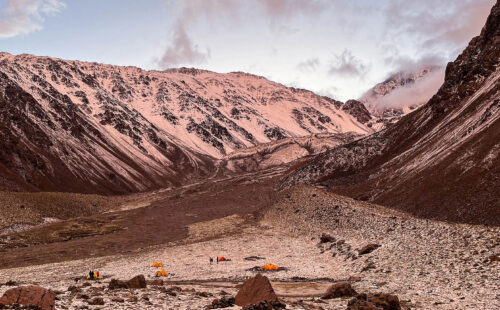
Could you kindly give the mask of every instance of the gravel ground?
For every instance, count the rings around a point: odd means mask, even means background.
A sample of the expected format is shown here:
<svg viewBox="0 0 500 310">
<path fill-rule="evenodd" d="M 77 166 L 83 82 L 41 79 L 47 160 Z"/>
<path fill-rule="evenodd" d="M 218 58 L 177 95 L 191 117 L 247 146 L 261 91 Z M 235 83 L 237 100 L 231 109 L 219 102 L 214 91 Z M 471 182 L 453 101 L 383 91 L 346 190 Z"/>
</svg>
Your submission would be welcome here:
<svg viewBox="0 0 500 310">
<path fill-rule="evenodd" d="M 283 199 L 266 214 L 263 224 L 273 225 L 279 232 L 279 227 L 296 235 L 318 236 L 322 233 L 327 233 L 335 238 L 336 242 L 323 244 L 317 248 L 322 255 L 329 256 L 334 263 L 343 265 L 334 277 L 343 278 L 353 275 L 359 276 L 363 279 L 354 286 L 362 291 L 379 291 L 396 294 L 411 305 L 420 309 L 500 309 L 500 263 L 488 258 L 495 255 L 500 257 L 500 227 L 492 227 L 447 223 L 415 218 L 399 212 L 329 193 L 322 190 L 305 186 L 299 186 L 283 194 Z M 381 245 L 370 254 L 358 255 L 358 249 L 370 243 Z"/>
</svg>

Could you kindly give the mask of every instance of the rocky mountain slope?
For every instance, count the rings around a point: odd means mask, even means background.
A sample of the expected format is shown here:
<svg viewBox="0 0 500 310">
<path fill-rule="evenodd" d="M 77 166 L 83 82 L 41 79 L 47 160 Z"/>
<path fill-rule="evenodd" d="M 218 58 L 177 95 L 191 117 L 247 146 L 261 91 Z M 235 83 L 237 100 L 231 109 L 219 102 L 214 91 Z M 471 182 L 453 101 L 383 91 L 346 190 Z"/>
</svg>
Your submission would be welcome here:
<svg viewBox="0 0 500 310">
<path fill-rule="evenodd" d="M 216 160 L 233 151 L 289 137 L 307 136 L 316 133 L 347 133 L 365 134 L 373 131 L 358 121 L 342 103 L 304 90 L 289 88 L 260 77 L 243 73 L 220 74 L 194 69 L 178 69 L 166 71 L 147 71 L 132 67 L 123 67 L 26 55 L 13 55 L 0 53 L 0 189 L 45 190 L 109 193 L 138 191 L 186 183 L 195 178 L 205 176 L 215 171 Z"/>
<path fill-rule="evenodd" d="M 315 158 L 289 175 L 284 182 L 285 186 L 303 182 L 308 183 L 322 182 L 333 190 L 359 199 L 368 200 L 414 213 L 421 216 L 454 221 L 500 225 L 500 192 L 498 188 L 500 171 L 500 86 L 498 65 L 500 61 L 500 3 L 496 3 L 479 36 L 472 39 L 468 46 L 458 58 L 447 66 L 444 84 L 428 103 L 385 130 L 349 144 L 338 147 Z"/>
<path fill-rule="evenodd" d="M 424 65 L 416 70 L 402 71 L 393 74 L 384 81 L 377 84 L 362 96 L 358 101 L 364 104 L 371 115 L 373 120 L 368 124 L 378 130 L 398 121 L 403 116 L 413 111 L 420 106 L 426 103 L 437 91 L 442 81 L 444 68 L 434 65 Z"/>
<path fill-rule="evenodd" d="M 349 133 L 333 134 L 325 133 L 323 134 L 316 134 L 304 137 L 286 138 L 249 148 L 234 151 L 223 158 L 221 165 L 226 167 L 227 170 L 237 173 L 263 170 L 273 167 L 298 164 L 295 161 L 302 160 L 306 157 L 319 154 L 340 145 L 351 142 L 362 137 L 360 134 Z"/>
</svg>

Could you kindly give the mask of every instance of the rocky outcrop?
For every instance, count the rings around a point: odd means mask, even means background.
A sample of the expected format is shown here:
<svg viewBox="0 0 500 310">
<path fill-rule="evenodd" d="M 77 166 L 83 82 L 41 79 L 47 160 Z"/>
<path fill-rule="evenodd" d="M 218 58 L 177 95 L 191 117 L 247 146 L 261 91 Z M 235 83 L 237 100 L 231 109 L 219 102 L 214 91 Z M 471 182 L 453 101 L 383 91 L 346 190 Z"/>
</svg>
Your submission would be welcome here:
<svg viewBox="0 0 500 310">
<path fill-rule="evenodd" d="M 258 304 L 262 302 L 268 301 L 266 302 L 278 301 L 278 298 L 274 291 L 270 282 L 268 278 L 258 273 L 256 276 L 245 281 L 243 285 L 240 289 L 238 293 L 235 297 L 235 304 L 243 307 L 245 306 Z"/>
<path fill-rule="evenodd" d="M 284 182 L 284 187 L 299 183 L 321 184 L 341 194 L 399 209 L 424 217 L 451 221 L 500 225 L 500 193 L 497 188 L 500 171 L 500 101 L 498 97 L 500 90 L 500 72 L 497 68 L 500 62 L 500 4 L 496 3 L 480 35 L 472 40 L 460 56 L 447 66 L 445 80 L 438 92 L 424 106 L 402 118 L 399 122 L 376 134 L 333 149 L 315 157 L 289 175 Z"/>
<path fill-rule="evenodd" d="M 36 285 L 27 286 L 14 288 L 7 290 L 4 294 L 0 299 L 0 306 L 3 305 L 7 306 L 11 305 L 18 304 L 25 306 L 30 306 L 37 307 L 43 310 L 50 310 L 55 309 L 55 295 L 53 291 L 44 288 Z"/>
<path fill-rule="evenodd" d="M 294 164 L 306 157 L 322 153 L 337 146 L 351 142 L 362 137 L 361 135 L 350 133 L 332 134 L 327 133 L 323 134 L 314 134 L 309 136 L 294 138 L 284 138 L 280 140 L 258 145 L 254 147 L 234 151 L 223 158 L 221 165 L 226 167 L 229 171 L 241 173 L 242 172 L 249 172 L 268 169 L 275 167 L 283 167 Z"/>
<path fill-rule="evenodd" d="M 364 124 L 368 122 L 372 119 L 372 117 L 370 113 L 364 105 L 363 103 L 357 100 L 349 100 L 342 106 L 342 110 L 346 111 L 357 119 L 359 122 Z"/>
<path fill-rule="evenodd" d="M 371 243 L 364 246 L 360 249 L 358 250 L 358 254 L 361 255 L 368 254 L 372 252 L 377 249 L 377 248 L 381 246 L 378 244 Z"/>
<path fill-rule="evenodd" d="M 358 294 L 357 293 L 348 282 L 340 282 L 332 285 L 331 285 L 322 297 L 322 299 L 330 299 L 344 297 L 350 297 L 355 296 Z"/>
<path fill-rule="evenodd" d="M 206 309 L 215 309 L 226 308 L 234 306 L 235 300 L 235 298 L 233 297 L 223 297 L 219 299 L 214 299 L 211 304 L 206 307 Z"/>
</svg>

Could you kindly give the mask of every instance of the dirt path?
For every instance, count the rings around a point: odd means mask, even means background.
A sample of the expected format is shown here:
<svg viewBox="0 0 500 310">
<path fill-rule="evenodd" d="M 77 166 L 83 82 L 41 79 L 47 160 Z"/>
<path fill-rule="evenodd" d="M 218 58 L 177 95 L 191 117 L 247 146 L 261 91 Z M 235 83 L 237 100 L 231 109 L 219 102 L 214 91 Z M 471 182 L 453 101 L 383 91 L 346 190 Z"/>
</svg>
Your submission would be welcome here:
<svg viewBox="0 0 500 310">
<path fill-rule="evenodd" d="M 272 202 L 274 194 L 273 185 L 279 173 L 269 172 L 261 174 L 252 174 L 220 180 L 210 180 L 206 183 L 199 183 L 183 188 L 158 192 L 159 197 L 155 198 L 152 203 L 144 207 L 134 208 L 92 216 L 70 221 L 64 221 L 42 227 L 23 234 L 10 236 L 10 238 L 18 238 L 20 247 L 3 249 L 0 253 L 0 269 L 43 264 L 93 257 L 131 253 L 152 246 L 180 240 L 187 237 L 187 225 L 194 223 L 220 218 L 235 214 L 244 215 L 255 212 Z M 105 226 L 112 227 L 111 232 L 100 229 Z M 47 236 L 46 240 L 40 240 L 40 236 Z M 77 224 L 83 227 L 76 228 Z"/>
</svg>

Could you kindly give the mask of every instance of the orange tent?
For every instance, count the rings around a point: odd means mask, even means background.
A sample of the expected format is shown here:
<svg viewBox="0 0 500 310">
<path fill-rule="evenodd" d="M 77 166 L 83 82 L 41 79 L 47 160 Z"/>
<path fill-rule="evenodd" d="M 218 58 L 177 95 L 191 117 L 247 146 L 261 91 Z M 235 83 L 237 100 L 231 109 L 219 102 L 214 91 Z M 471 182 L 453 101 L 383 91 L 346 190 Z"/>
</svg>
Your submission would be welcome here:
<svg viewBox="0 0 500 310">
<path fill-rule="evenodd" d="M 269 270 L 267 271 L 274 270 L 278 270 L 279 268 L 279 267 L 273 264 L 268 263 L 268 264 L 265 265 L 259 268 L 262 270 Z"/>
<path fill-rule="evenodd" d="M 157 261 L 153 263 L 152 266 L 153 267 L 162 267 L 163 266 L 161 262 Z"/>
<path fill-rule="evenodd" d="M 161 269 L 157 271 L 155 275 L 157 276 L 155 277 L 168 276 L 168 272 L 166 270 L 162 269 Z"/>
</svg>

